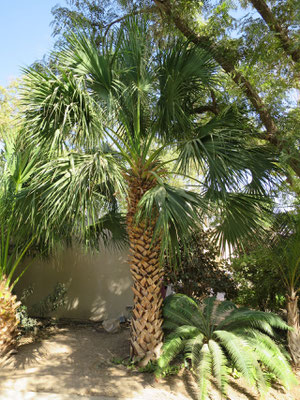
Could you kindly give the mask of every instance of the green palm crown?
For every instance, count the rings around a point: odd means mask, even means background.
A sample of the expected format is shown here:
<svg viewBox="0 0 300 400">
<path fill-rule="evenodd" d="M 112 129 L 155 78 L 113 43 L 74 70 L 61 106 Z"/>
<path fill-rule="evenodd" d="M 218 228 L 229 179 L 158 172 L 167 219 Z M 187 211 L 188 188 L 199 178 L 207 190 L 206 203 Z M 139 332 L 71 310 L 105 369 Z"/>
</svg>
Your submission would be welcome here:
<svg viewBox="0 0 300 400">
<path fill-rule="evenodd" d="M 180 39 L 163 49 L 158 48 L 149 35 L 149 23 L 142 19 L 129 18 L 113 35 L 107 36 L 100 46 L 82 34 L 70 34 L 65 45 L 55 56 L 58 62 L 55 68 L 30 68 L 26 70 L 22 100 L 25 110 L 23 136 L 27 146 L 38 150 L 35 173 L 26 187 L 18 219 L 29 223 L 42 241 L 48 242 L 57 237 L 84 237 L 89 243 L 94 233 L 104 232 L 109 221 L 116 226 L 123 220 L 117 210 L 125 211 L 128 205 L 128 181 L 134 176 L 145 181 L 153 182 L 140 201 L 137 220 L 151 219 L 155 209 L 160 211 L 156 226 L 157 236 L 162 238 L 162 252 L 169 250 L 180 236 L 183 241 L 196 221 L 201 221 L 203 212 L 216 216 L 222 210 L 222 222 L 218 226 L 218 238 L 234 244 L 238 238 L 254 232 L 261 223 L 260 217 L 265 192 L 273 165 L 274 157 L 264 147 L 245 139 L 247 124 L 231 105 L 216 116 L 204 117 L 193 112 L 196 107 L 218 83 L 219 68 L 208 53 Z M 171 176 L 189 178 L 196 190 L 190 191 L 170 184 Z M 20 228 L 26 225 L 20 222 Z"/>
</svg>

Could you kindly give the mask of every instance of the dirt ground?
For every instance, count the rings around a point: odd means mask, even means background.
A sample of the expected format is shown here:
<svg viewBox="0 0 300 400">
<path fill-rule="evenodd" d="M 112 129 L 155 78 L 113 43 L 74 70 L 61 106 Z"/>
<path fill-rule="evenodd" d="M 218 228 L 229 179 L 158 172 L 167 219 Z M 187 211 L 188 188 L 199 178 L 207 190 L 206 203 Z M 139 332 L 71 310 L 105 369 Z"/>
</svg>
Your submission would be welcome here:
<svg viewBox="0 0 300 400">
<path fill-rule="evenodd" d="M 46 328 L 34 341 L 30 339 L 22 339 L 17 354 L 13 355 L 0 370 L 0 390 L 18 390 L 24 392 L 44 392 L 88 396 L 103 396 L 141 400 L 184 400 L 197 398 L 196 386 L 188 372 L 183 371 L 177 376 L 171 376 L 165 379 L 156 380 L 152 373 L 142 373 L 131 370 L 122 365 L 117 365 L 111 361 L 124 359 L 128 356 L 129 344 L 129 329 L 125 327 L 118 333 L 112 334 L 107 333 L 100 327 L 96 325 L 87 325 L 69 324 Z M 246 399 L 255 400 L 259 399 L 255 390 L 246 387 L 240 379 L 231 380 L 228 392 L 228 400 L 242 400 Z M 270 390 L 266 396 L 265 400 L 300 400 L 300 388 L 295 388 L 292 393 L 285 393 L 282 388 L 278 387 Z M 214 389 L 211 396 L 211 400 L 219 400 L 220 396 Z"/>
</svg>

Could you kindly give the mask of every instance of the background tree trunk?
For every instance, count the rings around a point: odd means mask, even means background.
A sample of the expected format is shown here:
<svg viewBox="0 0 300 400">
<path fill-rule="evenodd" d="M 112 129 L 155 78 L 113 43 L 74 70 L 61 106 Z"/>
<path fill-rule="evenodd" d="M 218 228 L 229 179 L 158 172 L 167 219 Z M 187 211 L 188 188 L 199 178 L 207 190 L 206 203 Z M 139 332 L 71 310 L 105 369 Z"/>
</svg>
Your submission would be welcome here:
<svg viewBox="0 0 300 400">
<path fill-rule="evenodd" d="M 288 343 L 290 352 L 294 363 L 296 367 L 300 367 L 300 328 L 298 308 L 298 297 L 293 289 L 290 295 L 287 296 L 287 313 L 288 325 L 292 327 L 293 331 L 288 331 Z"/>
<path fill-rule="evenodd" d="M 162 307 L 163 299 L 161 293 L 161 289 L 163 274 L 159 259 L 160 255 L 160 239 L 153 241 L 153 237 L 156 219 L 154 212 L 153 220 L 146 224 L 142 222 L 138 224 L 135 223 L 135 217 L 138 203 L 145 192 L 155 186 L 155 181 L 147 180 L 135 175 L 126 175 L 129 187 L 129 205 L 127 217 L 127 223 L 130 245 L 130 255 L 129 260 L 130 268 L 134 283 L 132 289 L 134 293 L 134 305 L 131 323 L 131 357 L 135 360 L 140 361 L 140 365 L 146 365 L 150 360 L 155 359 L 159 356 L 163 337 L 162 325 L 163 321 L 162 314 Z"/>
</svg>

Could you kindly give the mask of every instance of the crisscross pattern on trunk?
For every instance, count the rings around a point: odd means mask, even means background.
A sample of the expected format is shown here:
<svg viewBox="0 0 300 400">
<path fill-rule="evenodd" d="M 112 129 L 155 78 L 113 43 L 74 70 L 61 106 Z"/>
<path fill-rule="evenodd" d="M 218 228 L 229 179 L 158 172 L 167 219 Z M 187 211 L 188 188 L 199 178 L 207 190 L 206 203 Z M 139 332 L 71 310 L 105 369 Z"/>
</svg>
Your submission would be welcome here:
<svg viewBox="0 0 300 400">
<path fill-rule="evenodd" d="M 20 303 L 16 301 L 16 296 L 12 294 L 10 289 L 6 283 L 5 276 L 0 282 L 0 359 L 6 355 L 15 347 L 16 341 L 17 329 L 19 322 L 17 319 L 16 314 L 17 309 Z"/>
<path fill-rule="evenodd" d="M 131 323 L 131 357 L 138 360 L 146 360 L 148 361 L 157 357 L 162 343 L 163 334 L 162 327 L 162 302 L 161 287 L 163 275 L 163 271 L 160 265 L 159 257 L 160 253 L 160 239 L 153 240 L 157 211 L 153 209 L 153 216 L 152 221 L 136 223 L 135 219 L 138 203 L 143 195 L 156 184 L 154 180 L 149 178 L 142 178 L 142 174 L 134 175 L 128 174 L 126 177 L 129 188 L 129 204 L 127 218 L 127 224 L 130 243 L 130 253 L 129 260 L 130 268 L 133 279 L 134 305 Z"/>
</svg>

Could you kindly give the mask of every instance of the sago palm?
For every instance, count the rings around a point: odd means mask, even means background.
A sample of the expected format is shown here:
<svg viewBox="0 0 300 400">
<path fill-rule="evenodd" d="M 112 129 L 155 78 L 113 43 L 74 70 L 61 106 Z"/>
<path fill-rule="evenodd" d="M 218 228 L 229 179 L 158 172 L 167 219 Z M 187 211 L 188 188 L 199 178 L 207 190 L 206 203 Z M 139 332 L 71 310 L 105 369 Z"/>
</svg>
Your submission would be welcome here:
<svg viewBox="0 0 300 400">
<path fill-rule="evenodd" d="M 191 112 L 192 104 L 205 94 L 205 90 L 216 83 L 218 68 L 207 53 L 179 40 L 170 48 L 161 51 L 154 46 L 148 34 L 147 21 L 130 19 L 98 48 L 93 41 L 81 35 L 71 35 L 66 46 L 56 56 L 59 61 L 57 70 L 37 71 L 33 69 L 27 70 L 23 98 L 26 109 L 24 133 L 28 144 L 48 154 L 48 162 L 41 162 L 38 171 L 27 190 L 20 217 L 31 221 L 34 229 L 48 239 L 55 232 L 72 237 L 83 237 L 89 242 L 105 221 L 122 221 L 122 210 L 126 212 L 125 222 L 129 238 L 130 250 L 129 264 L 133 279 L 134 305 L 131 327 L 131 352 L 134 357 L 147 360 L 154 357 L 161 345 L 163 336 L 161 311 L 162 299 L 160 291 L 163 274 L 160 261 L 161 255 L 175 249 L 178 236 L 183 242 L 192 228 L 201 221 L 201 216 L 215 202 L 215 212 L 230 207 L 221 227 L 224 239 L 236 240 L 238 236 L 254 230 L 258 219 L 261 197 L 272 162 L 265 151 L 245 142 L 239 118 L 229 109 L 219 116 L 202 120 Z M 169 185 L 169 174 L 188 176 L 190 165 L 198 169 L 195 192 Z M 170 161 L 164 161 L 163 155 L 166 149 L 174 154 Z M 251 173 L 253 180 L 248 183 Z"/>
<path fill-rule="evenodd" d="M 274 328 L 287 330 L 289 327 L 277 315 L 243 308 L 238 308 L 232 303 L 228 301 L 219 302 L 213 297 L 207 298 L 202 305 L 197 304 L 193 299 L 185 295 L 177 294 L 167 298 L 163 310 L 165 320 L 164 327 L 167 332 L 162 355 L 158 361 L 159 373 L 166 369 L 174 358 L 181 353 L 185 358 L 191 362 L 192 370 L 198 379 L 199 389 L 199 398 L 203 400 L 207 399 L 209 382 L 213 376 L 218 388 L 222 394 L 226 394 L 226 386 L 228 381 L 229 367 L 234 368 L 242 374 L 250 384 L 258 386 L 261 390 L 265 389 L 264 369 L 271 371 L 286 388 L 296 382 L 286 357 L 286 353 L 274 341 Z"/>
</svg>

